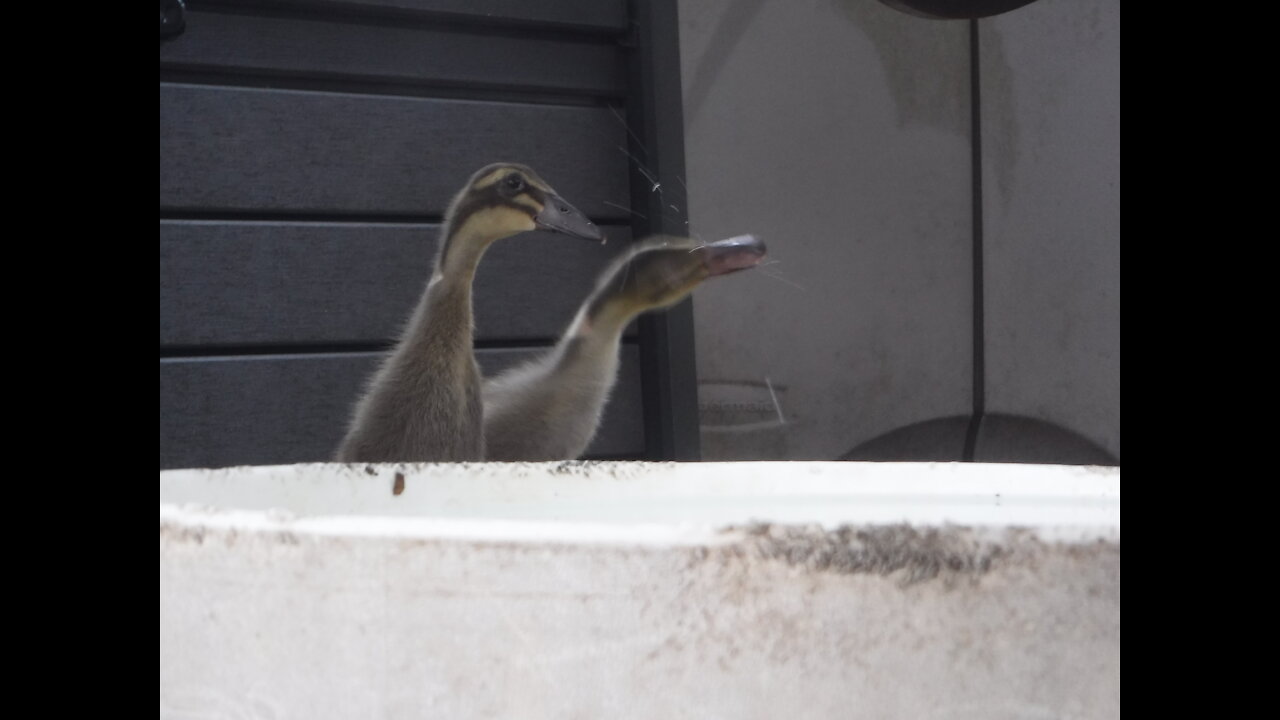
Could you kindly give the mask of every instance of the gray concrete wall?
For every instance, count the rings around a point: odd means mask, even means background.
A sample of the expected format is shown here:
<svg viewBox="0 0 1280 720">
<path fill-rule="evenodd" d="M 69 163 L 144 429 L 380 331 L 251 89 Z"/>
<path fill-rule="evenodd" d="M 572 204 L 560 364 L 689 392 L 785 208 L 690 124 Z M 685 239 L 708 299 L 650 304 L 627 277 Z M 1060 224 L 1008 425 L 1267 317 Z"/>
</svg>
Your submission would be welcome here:
<svg viewBox="0 0 1280 720">
<path fill-rule="evenodd" d="M 1013 413 L 1053 422 L 1073 430 L 1120 457 L 1120 4 L 1103 0 L 1039 0 L 1028 7 L 981 21 L 983 187 L 986 263 L 987 406 L 993 412 Z"/>
<path fill-rule="evenodd" d="M 774 264 L 705 285 L 694 298 L 704 455 L 707 459 L 832 459 L 871 439 L 914 423 L 950 417 L 960 433 L 973 406 L 974 295 L 969 24 L 965 21 L 931 21 L 903 14 L 872 0 L 689 0 L 679 3 L 690 228 L 707 240 L 751 231 L 767 239 Z M 980 21 L 985 262 L 986 404 L 989 411 L 1047 421 L 1119 455 L 1119 116 L 1119 6 L 1099 0 L 1042 0 L 1014 12 Z M 938 447 L 963 445 L 963 438 L 947 436 Z"/>
</svg>

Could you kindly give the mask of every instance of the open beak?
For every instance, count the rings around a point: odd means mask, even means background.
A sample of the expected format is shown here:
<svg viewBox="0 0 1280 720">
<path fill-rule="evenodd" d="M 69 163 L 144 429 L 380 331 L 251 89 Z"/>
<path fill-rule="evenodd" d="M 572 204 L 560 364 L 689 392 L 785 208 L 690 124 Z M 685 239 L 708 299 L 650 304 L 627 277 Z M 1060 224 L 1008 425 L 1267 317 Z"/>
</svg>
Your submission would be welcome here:
<svg viewBox="0 0 1280 720">
<path fill-rule="evenodd" d="M 743 235 L 707 244 L 697 249 L 710 276 L 723 275 L 753 267 L 766 256 L 766 247 L 763 241 L 753 235 Z"/>
<path fill-rule="evenodd" d="M 547 199 L 542 210 L 534 218 L 535 224 L 541 229 L 555 231 L 590 240 L 603 240 L 603 233 L 586 216 L 558 195 L 552 193 Z"/>
</svg>

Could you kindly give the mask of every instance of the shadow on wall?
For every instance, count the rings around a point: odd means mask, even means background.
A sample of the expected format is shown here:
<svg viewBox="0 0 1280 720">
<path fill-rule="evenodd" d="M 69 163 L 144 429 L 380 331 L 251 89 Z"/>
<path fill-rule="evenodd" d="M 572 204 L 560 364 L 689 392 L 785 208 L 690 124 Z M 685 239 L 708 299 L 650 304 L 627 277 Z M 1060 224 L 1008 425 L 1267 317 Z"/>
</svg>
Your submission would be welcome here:
<svg viewBox="0 0 1280 720">
<path fill-rule="evenodd" d="M 990 462 L 1120 466 L 1119 459 L 1082 436 L 1052 423 L 1016 415 L 990 414 L 983 417 L 974 444 L 973 462 Z M 969 428 L 969 416 L 953 416 L 920 422 L 899 428 L 866 441 L 838 459 L 843 460 L 866 461 L 960 461 L 965 459 L 966 438 Z"/>
</svg>

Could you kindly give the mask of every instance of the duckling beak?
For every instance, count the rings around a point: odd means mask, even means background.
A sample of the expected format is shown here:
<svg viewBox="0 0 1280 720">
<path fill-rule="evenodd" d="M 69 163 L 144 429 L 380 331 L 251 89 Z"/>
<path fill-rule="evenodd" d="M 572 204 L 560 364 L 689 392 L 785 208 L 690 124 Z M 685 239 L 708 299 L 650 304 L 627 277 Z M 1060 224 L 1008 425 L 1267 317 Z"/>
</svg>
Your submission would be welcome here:
<svg viewBox="0 0 1280 720">
<path fill-rule="evenodd" d="M 753 267 L 765 257 L 767 251 L 764 242 L 753 235 L 743 235 L 707 244 L 697 249 L 710 276 L 723 275 Z"/>
<path fill-rule="evenodd" d="M 542 210 L 534 216 L 535 224 L 541 229 L 555 231 L 590 240 L 603 240 L 603 233 L 585 215 L 559 196 L 555 194 L 550 194 L 547 199 Z"/>
</svg>

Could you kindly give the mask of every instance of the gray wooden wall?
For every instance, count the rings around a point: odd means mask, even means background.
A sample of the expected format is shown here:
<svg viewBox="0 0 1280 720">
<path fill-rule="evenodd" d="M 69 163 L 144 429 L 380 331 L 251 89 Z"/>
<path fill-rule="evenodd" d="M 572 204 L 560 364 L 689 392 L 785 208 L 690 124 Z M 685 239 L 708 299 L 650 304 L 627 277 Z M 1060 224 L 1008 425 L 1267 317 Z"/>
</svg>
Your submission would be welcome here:
<svg viewBox="0 0 1280 720">
<path fill-rule="evenodd" d="M 641 231 L 631 207 L 637 135 L 628 129 L 638 90 L 629 44 L 635 35 L 625 1 L 584 0 L 552 3 L 445 0 L 360 0 L 353 2 L 188 2 L 185 32 L 160 49 L 160 451 L 162 468 L 327 461 L 344 431 L 352 402 L 425 287 L 445 205 L 474 170 L 493 161 L 527 163 L 603 227 L 610 241 L 603 247 L 560 235 L 533 233 L 498 242 L 486 256 L 476 280 L 477 356 L 487 373 L 509 365 L 553 343 L 588 292 L 599 269 Z M 649 337 L 633 330 L 624 346 L 621 379 L 590 457 L 646 457 L 646 402 L 641 382 Z"/>
</svg>

